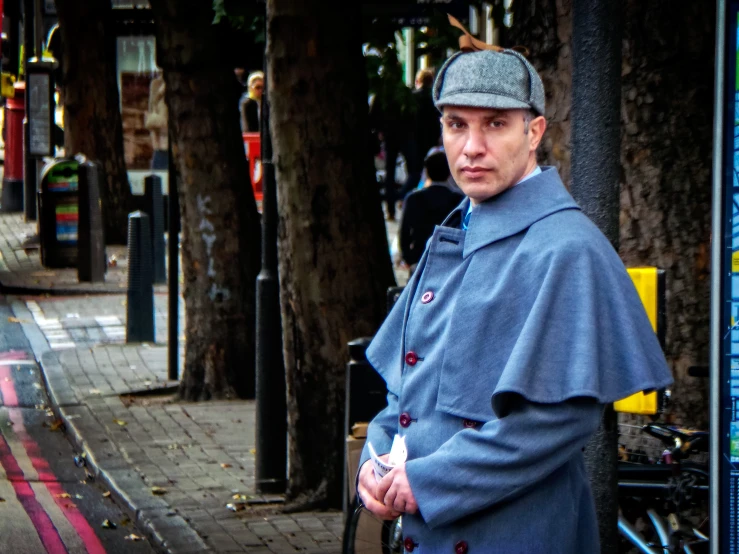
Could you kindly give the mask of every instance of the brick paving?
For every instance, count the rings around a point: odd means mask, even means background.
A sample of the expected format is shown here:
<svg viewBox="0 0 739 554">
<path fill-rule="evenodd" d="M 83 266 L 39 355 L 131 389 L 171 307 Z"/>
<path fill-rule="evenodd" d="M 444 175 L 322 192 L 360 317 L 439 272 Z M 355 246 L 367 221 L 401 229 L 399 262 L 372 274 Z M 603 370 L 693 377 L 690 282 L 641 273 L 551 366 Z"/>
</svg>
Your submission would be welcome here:
<svg viewBox="0 0 739 554">
<path fill-rule="evenodd" d="M 125 292 L 127 284 L 127 251 L 125 246 L 106 246 L 107 260 L 115 260 L 115 264 L 108 265 L 104 283 L 79 283 L 76 268 L 51 269 L 42 266 L 37 241 L 34 246 L 28 246 L 28 240 L 37 235 L 37 222 L 24 222 L 24 215 L 16 213 L 0 213 L 0 285 L 5 292 L 39 294 L 117 293 Z M 166 285 L 155 285 L 155 292 L 166 292 Z"/>
<path fill-rule="evenodd" d="M 157 541 L 162 549 L 170 552 L 331 553 L 340 553 L 343 515 L 339 512 L 280 513 L 282 498 L 257 496 L 254 490 L 255 402 L 242 400 L 189 403 L 175 401 L 174 387 L 178 383 L 167 380 L 166 344 L 125 344 L 123 335 L 106 333 L 103 329 L 118 327 L 125 319 L 124 296 L 108 296 L 61 298 L 18 298 L 12 302 L 14 313 L 30 340 L 37 359 L 41 361 L 52 400 L 73 441 L 86 453 L 89 466 L 131 513 L 133 519 Z M 156 297 L 157 336 L 166 339 L 166 328 L 160 332 L 166 320 L 166 295 Z M 81 330 L 67 336 L 59 343 L 59 331 Z M 167 492 L 155 496 L 152 487 L 160 487 Z M 236 504 L 240 511 L 234 512 L 226 504 Z"/>
</svg>

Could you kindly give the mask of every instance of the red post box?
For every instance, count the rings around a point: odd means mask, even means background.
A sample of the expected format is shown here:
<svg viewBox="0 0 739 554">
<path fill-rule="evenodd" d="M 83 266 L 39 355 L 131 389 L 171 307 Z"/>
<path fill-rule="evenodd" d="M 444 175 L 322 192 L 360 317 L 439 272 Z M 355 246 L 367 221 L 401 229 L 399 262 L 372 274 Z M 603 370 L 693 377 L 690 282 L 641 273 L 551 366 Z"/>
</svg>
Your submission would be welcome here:
<svg viewBox="0 0 739 554">
<path fill-rule="evenodd" d="M 249 172 L 255 199 L 260 204 L 263 198 L 262 179 L 261 152 L 261 141 L 259 133 L 242 133 L 246 156 L 249 162 Z"/>
<path fill-rule="evenodd" d="M 16 82 L 14 86 L 14 97 L 7 98 L 4 117 L 4 136 L 5 150 L 4 173 L 2 185 L 2 198 L 0 202 L 0 212 L 23 212 L 23 185 L 24 181 L 23 162 L 24 145 L 23 134 L 23 122 L 25 115 L 25 82 Z"/>
</svg>

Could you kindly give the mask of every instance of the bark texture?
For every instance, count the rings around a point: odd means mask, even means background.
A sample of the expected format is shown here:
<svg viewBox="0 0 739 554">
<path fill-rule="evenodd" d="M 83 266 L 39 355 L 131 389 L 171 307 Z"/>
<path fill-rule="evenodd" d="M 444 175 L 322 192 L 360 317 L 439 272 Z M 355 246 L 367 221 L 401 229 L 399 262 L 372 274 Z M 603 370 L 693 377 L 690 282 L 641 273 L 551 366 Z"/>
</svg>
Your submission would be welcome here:
<svg viewBox="0 0 739 554">
<path fill-rule="evenodd" d="M 157 61 L 163 70 L 175 158 L 180 176 L 179 191 L 183 230 L 182 261 L 184 276 L 183 292 L 186 309 L 186 345 L 185 366 L 180 388 L 181 398 L 189 400 L 204 400 L 236 396 L 254 398 L 255 354 L 255 281 L 260 265 L 260 226 L 239 127 L 234 70 L 219 52 L 218 27 L 211 24 L 213 17 L 211 3 L 198 0 L 151 0 L 157 26 Z"/>
<path fill-rule="evenodd" d="M 113 14 L 110 0 L 56 0 L 56 4 L 62 42 L 62 66 L 64 71 L 61 84 L 65 118 L 65 151 L 70 157 L 82 152 L 89 160 L 98 161 L 103 172 L 100 191 L 106 244 L 125 244 L 127 237 L 127 216 L 132 207 L 132 197 L 124 157 L 122 123 L 116 74 L 116 46 L 112 23 Z"/>
<path fill-rule="evenodd" d="M 271 110 L 271 126 L 278 187 L 279 235 L 279 268 L 284 347 L 288 389 L 289 469 L 289 496 L 295 508 L 341 506 L 345 369 L 348 359 L 347 342 L 355 337 L 373 335 L 385 314 L 385 289 L 394 282 L 379 199 L 366 144 L 367 99 L 360 40 L 355 31 L 359 26 L 359 4 L 334 0 L 268 0 L 267 71 Z"/>
<path fill-rule="evenodd" d="M 687 368 L 692 365 L 708 365 L 710 285 L 711 176 L 715 23 L 714 3 L 664 0 L 649 2 L 630 0 L 626 3 L 622 79 L 622 169 L 620 254 L 628 266 L 655 265 L 667 270 L 667 336 L 666 353 L 675 377 L 669 413 L 677 423 L 708 429 L 708 380 L 687 376 Z"/>
</svg>

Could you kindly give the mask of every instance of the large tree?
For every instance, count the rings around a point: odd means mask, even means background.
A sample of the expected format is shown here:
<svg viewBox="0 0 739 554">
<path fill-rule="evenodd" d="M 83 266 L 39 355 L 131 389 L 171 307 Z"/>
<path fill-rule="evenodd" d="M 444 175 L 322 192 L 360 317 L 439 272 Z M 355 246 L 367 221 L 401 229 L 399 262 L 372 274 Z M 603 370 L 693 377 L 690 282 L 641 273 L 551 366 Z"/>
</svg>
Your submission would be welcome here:
<svg viewBox="0 0 739 554">
<path fill-rule="evenodd" d="M 359 3 L 332 0 L 267 0 L 267 74 L 271 113 L 271 126 L 278 184 L 280 292 L 288 391 L 289 451 L 289 496 L 294 507 L 341 507 L 345 365 L 348 359 L 346 343 L 355 337 L 373 335 L 385 314 L 385 289 L 394 282 L 380 205 L 366 140 L 367 97 L 360 40 L 355 31 L 359 26 Z"/>
<path fill-rule="evenodd" d="M 230 32 L 222 25 L 212 25 L 214 14 L 211 2 L 200 0 L 150 0 L 156 24 L 157 61 L 163 72 L 173 140 L 172 148 L 180 177 L 179 192 L 183 228 L 182 258 L 186 315 L 186 343 L 185 366 L 180 389 L 181 398 L 192 400 L 234 397 L 254 397 L 255 326 L 255 282 L 260 264 L 260 225 L 253 192 L 250 184 L 238 116 L 238 94 L 231 62 L 222 49 L 222 37 Z"/>
<path fill-rule="evenodd" d="M 99 162 L 103 172 L 100 191 L 106 243 L 126 244 L 127 216 L 133 204 L 124 157 L 122 126 L 116 71 L 116 47 L 111 0 L 56 0 L 61 38 L 61 64 L 63 69 L 61 86 L 65 118 L 65 151 L 70 155 L 83 154 L 89 159 Z"/>
</svg>

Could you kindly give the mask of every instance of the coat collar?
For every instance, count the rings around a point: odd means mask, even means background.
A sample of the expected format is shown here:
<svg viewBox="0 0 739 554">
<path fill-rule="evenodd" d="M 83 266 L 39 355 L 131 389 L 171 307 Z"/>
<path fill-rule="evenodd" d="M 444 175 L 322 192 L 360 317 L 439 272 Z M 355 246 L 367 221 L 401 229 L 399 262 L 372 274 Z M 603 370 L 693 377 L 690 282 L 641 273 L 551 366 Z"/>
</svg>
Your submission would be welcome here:
<svg viewBox="0 0 739 554">
<path fill-rule="evenodd" d="M 469 227 L 465 234 L 463 256 L 465 258 L 477 250 L 492 243 L 514 235 L 526 229 L 539 220 L 556 212 L 569 209 L 580 209 L 563 184 L 555 167 L 542 167 L 542 173 L 525 181 L 482 203 L 472 210 Z M 461 220 L 469 206 L 470 199 L 466 199 L 450 214 L 442 225 L 450 226 Z"/>
</svg>

